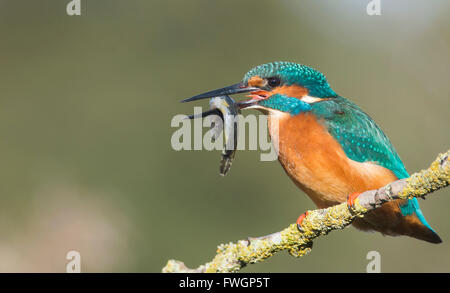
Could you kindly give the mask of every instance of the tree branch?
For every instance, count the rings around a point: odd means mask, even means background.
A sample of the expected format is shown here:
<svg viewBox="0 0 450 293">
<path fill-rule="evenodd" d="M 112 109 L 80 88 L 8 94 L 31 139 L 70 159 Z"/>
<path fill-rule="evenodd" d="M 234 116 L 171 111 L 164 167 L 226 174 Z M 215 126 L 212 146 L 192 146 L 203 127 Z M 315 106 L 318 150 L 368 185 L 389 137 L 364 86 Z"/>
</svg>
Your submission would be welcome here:
<svg viewBox="0 0 450 293">
<path fill-rule="evenodd" d="M 331 231 L 346 228 L 356 217 L 362 217 L 369 211 L 381 206 L 385 202 L 397 199 L 410 199 L 414 197 L 424 197 L 434 191 L 448 186 L 450 179 L 450 149 L 446 153 L 440 154 L 428 169 L 415 173 L 408 178 L 393 182 L 382 188 L 364 192 L 357 198 L 353 209 L 349 210 L 345 202 L 329 208 L 310 211 L 302 223 L 303 232 L 298 231 L 296 224 L 292 224 L 282 231 L 264 237 L 241 240 L 235 243 L 222 244 L 218 246 L 217 253 L 213 260 L 195 269 L 188 269 L 182 261 L 169 260 L 166 266 L 161 271 L 166 273 L 177 272 L 201 273 L 206 272 L 236 272 L 247 265 L 263 261 L 279 251 L 286 250 L 295 257 L 301 257 L 310 251 L 312 246 L 312 240 Z"/>
</svg>

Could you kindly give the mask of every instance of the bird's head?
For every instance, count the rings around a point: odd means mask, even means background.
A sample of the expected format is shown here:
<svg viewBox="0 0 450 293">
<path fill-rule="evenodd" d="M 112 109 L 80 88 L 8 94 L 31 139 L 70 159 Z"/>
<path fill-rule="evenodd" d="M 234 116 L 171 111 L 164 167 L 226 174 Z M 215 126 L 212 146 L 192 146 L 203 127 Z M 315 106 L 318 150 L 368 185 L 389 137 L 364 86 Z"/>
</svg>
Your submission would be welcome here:
<svg viewBox="0 0 450 293">
<path fill-rule="evenodd" d="M 230 95 L 240 93 L 248 93 L 249 99 L 238 102 L 240 109 L 253 108 L 268 112 L 278 111 L 285 112 L 295 115 L 303 108 L 320 101 L 333 98 L 337 96 L 335 92 L 331 89 L 324 75 L 318 71 L 307 66 L 289 62 L 274 62 L 257 66 L 246 73 L 242 81 L 236 84 L 230 86 L 200 94 L 185 100 L 183 102 L 198 100 L 223 95 Z"/>
</svg>

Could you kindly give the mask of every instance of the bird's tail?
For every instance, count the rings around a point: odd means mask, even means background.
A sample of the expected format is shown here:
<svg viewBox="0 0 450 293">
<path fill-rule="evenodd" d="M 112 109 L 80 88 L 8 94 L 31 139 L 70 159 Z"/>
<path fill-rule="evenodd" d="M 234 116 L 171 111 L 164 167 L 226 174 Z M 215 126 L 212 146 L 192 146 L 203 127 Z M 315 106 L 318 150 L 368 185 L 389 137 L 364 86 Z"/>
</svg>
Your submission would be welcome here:
<svg viewBox="0 0 450 293">
<path fill-rule="evenodd" d="M 419 239 L 432 243 L 440 243 L 443 241 L 441 239 L 431 226 L 427 222 L 419 206 L 417 199 L 413 198 L 408 200 L 402 204 L 399 205 L 402 214 L 405 218 L 404 225 L 403 229 L 408 233 L 406 235 Z"/>
<path fill-rule="evenodd" d="M 359 219 L 354 222 L 354 226 L 362 230 L 375 230 L 381 232 L 382 234 L 394 236 L 401 235 L 405 235 L 432 243 L 441 243 L 442 240 L 426 221 L 416 199 L 415 198 L 408 200 L 397 200 L 386 203 L 379 208 L 370 212 L 363 218 Z"/>
</svg>

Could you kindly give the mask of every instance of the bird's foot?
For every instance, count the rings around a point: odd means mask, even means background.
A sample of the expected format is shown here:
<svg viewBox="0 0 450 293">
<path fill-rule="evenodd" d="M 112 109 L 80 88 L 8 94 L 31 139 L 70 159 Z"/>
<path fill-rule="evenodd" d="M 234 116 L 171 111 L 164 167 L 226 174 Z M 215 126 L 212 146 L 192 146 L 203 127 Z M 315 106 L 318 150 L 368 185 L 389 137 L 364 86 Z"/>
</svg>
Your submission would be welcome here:
<svg viewBox="0 0 450 293">
<path fill-rule="evenodd" d="M 349 209 L 349 210 L 353 210 L 355 202 L 355 201 L 359 196 L 362 193 L 358 192 L 353 192 L 355 193 L 351 193 L 347 198 L 347 205 Z"/>
<path fill-rule="evenodd" d="M 301 226 L 304 219 L 308 214 L 308 211 L 306 211 L 306 212 L 299 216 L 299 217 L 296 222 L 297 226 L 297 228 L 300 232 L 304 232 L 304 231 Z"/>
</svg>

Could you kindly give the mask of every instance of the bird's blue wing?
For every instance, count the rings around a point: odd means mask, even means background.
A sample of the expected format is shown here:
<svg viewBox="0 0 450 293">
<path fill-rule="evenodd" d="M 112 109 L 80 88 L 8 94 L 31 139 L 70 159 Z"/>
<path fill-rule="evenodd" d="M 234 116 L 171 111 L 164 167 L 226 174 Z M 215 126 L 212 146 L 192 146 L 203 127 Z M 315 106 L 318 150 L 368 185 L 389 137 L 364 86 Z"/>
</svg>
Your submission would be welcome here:
<svg viewBox="0 0 450 293">
<path fill-rule="evenodd" d="M 335 99 L 313 104 L 313 113 L 320 118 L 324 118 L 325 123 L 330 133 L 340 144 L 348 157 L 353 160 L 359 162 L 374 162 L 390 170 L 400 179 L 410 177 L 395 149 L 389 140 L 383 132 L 373 120 L 357 106 L 344 98 L 339 97 Z"/>
</svg>

